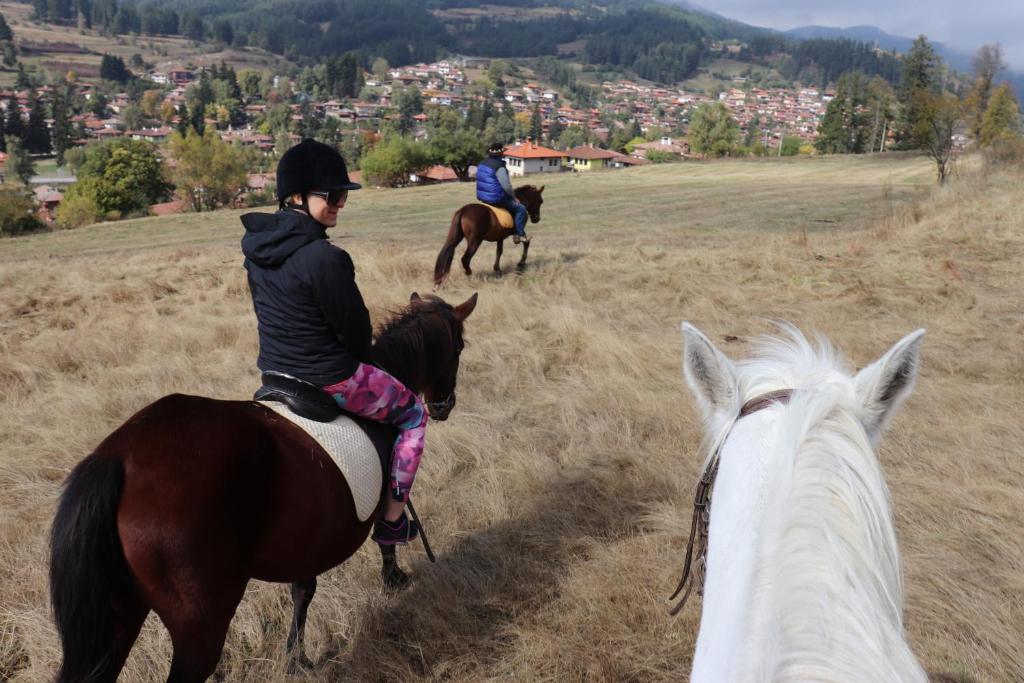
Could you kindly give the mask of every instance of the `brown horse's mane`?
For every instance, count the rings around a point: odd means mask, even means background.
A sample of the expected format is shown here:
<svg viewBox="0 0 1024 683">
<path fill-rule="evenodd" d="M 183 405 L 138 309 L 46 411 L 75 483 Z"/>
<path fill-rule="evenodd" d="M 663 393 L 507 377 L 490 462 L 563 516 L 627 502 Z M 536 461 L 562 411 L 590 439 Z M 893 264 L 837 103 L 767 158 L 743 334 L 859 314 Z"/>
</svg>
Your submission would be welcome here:
<svg viewBox="0 0 1024 683">
<path fill-rule="evenodd" d="M 461 324 L 455 318 L 452 306 L 436 296 L 424 295 L 401 310 L 392 313 L 390 318 L 379 327 L 373 349 L 374 363 L 408 386 L 421 378 L 427 359 L 442 359 L 453 342 L 461 348 L 463 344 Z"/>
</svg>

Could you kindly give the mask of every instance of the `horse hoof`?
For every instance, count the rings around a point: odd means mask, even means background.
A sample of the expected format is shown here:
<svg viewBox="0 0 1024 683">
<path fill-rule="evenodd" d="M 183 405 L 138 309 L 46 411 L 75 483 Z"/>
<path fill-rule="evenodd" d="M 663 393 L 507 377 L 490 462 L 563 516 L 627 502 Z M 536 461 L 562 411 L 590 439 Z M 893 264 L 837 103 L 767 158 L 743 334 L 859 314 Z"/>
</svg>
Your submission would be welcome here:
<svg viewBox="0 0 1024 683">
<path fill-rule="evenodd" d="M 289 657 L 287 665 L 287 672 L 291 675 L 301 675 L 312 671 L 315 667 L 314 663 L 304 654 L 301 655 Z"/>
<path fill-rule="evenodd" d="M 387 567 L 382 568 L 382 580 L 386 588 L 394 590 L 399 590 L 407 586 L 411 580 L 408 574 L 404 572 L 401 568 L 396 565 L 392 565 Z"/>
</svg>

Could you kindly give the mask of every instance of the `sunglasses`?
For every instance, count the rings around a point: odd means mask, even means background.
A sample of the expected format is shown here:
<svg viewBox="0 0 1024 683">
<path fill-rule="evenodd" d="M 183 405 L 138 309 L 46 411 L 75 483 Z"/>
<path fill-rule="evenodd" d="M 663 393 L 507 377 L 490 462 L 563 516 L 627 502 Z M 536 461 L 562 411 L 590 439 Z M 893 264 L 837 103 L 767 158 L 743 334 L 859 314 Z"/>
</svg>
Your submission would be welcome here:
<svg viewBox="0 0 1024 683">
<path fill-rule="evenodd" d="M 349 190 L 345 189 L 336 189 L 328 192 L 320 191 L 310 191 L 309 194 L 323 199 L 330 205 L 340 205 L 345 203 L 349 194 Z"/>
</svg>

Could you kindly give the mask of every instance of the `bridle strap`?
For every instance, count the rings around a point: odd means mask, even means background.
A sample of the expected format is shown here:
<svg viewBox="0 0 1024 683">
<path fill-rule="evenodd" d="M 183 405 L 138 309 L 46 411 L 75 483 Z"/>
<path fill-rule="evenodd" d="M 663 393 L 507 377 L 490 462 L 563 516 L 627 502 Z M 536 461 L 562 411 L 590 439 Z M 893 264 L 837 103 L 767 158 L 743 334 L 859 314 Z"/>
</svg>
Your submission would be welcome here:
<svg viewBox="0 0 1024 683">
<path fill-rule="evenodd" d="M 720 445 L 708 463 L 697 486 L 693 504 L 694 508 L 684 562 L 683 574 L 675 590 L 668 600 L 673 600 L 685 589 L 678 603 L 671 608 L 669 614 L 674 616 L 680 612 L 687 602 L 696 583 L 698 594 L 703 595 L 704 580 L 706 575 L 708 540 L 712 491 L 718 472 L 721 447 Z M 765 393 L 749 400 L 741 407 L 737 420 L 777 403 L 787 404 L 793 393 L 792 388 Z M 696 543 L 696 557 L 693 556 Z"/>
<path fill-rule="evenodd" d="M 784 389 L 766 393 L 756 397 L 745 403 L 741 409 L 737 419 L 739 419 L 765 408 L 774 403 L 778 403 L 787 404 L 791 397 L 794 390 L 790 389 Z"/>
</svg>

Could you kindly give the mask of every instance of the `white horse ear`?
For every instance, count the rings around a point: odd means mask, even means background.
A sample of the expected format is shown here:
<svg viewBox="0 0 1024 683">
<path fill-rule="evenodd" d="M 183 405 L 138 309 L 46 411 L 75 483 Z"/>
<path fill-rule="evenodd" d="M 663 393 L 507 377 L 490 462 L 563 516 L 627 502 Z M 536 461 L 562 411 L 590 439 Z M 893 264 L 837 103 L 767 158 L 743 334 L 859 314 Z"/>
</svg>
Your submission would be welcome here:
<svg viewBox="0 0 1024 683">
<path fill-rule="evenodd" d="M 684 376 L 688 385 L 698 402 L 706 418 L 710 418 L 719 413 L 731 415 L 738 411 L 739 392 L 735 368 L 730 360 L 714 346 L 704 334 L 687 322 L 683 322 L 681 328 L 684 339 L 683 356 L 683 364 Z"/>
<path fill-rule="evenodd" d="M 899 406 L 912 390 L 916 379 L 920 356 L 920 347 L 925 333 L 925 329 L 918 329 L 897 342 L 887 353 L 878 360 L 860 371 L 854 379 L 857 396 L 863 407 L 862 421 L 871 441 L 876 442 Z"/>
</svg>

